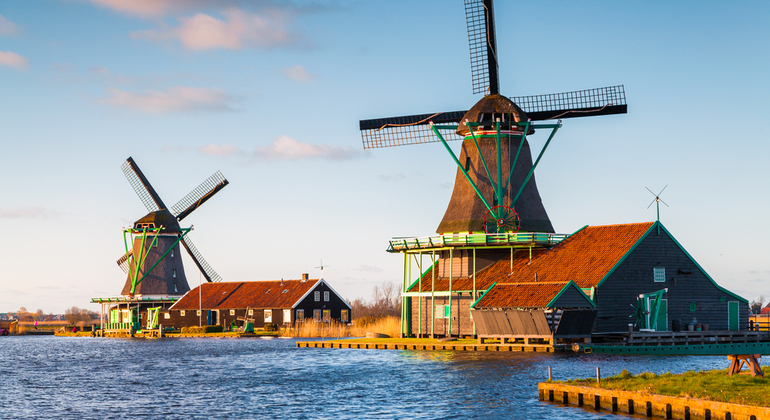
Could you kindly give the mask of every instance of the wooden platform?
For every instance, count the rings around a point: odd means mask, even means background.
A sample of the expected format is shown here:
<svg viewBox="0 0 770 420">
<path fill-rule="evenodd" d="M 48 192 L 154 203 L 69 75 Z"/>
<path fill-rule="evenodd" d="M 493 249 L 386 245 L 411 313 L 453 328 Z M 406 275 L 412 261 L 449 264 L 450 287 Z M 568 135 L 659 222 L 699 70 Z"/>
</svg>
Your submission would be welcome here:
<svg viewBox="0 0 770 420">
<path fill-rule="evenodd" d="M 354 349 L 400 350 L 440 350 L 463 351 L 511 352 L 539 352 L 552 353 L 558 351 L 570 351 L 570 346 L 554 346 L 546 344 L 532 344 L 528 345 L 518 344 L 460 344 L 451 342 L 423 343 L 369 343 L 337 341 L 298 341 L 296 344 L 298 348 L 304 347 L 311 348 L 331 348 Z"/>
</svg>

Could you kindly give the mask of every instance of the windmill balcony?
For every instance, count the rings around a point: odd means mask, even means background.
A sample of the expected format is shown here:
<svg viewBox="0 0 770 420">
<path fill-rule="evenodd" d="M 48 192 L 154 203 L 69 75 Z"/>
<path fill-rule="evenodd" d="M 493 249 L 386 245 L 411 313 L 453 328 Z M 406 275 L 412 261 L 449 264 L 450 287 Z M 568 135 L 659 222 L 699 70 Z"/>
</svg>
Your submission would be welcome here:
<svg viewBox="0 0 770 420">
<path fill-rule="evenodd" d="M 421 237 L 396 237 L 389 241 L 388 252 L 394 253 L 415 250 L 437 249 L 451 247 L 470 247 L 499 246 L 528 248 L 545 247 L 552 247 L 565 239 L 570 235 L 564 234 L 529 232 L 519 232 L 515 233 L 505 233 L 493 234 L 479 233 L 449 234 Z"/>
</svg>

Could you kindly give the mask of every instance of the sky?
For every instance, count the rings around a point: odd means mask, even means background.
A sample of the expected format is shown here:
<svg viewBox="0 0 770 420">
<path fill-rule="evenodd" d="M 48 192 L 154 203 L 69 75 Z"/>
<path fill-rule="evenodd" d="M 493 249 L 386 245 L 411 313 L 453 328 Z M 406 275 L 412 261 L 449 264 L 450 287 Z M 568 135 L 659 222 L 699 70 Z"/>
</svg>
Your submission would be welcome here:
<svg viewBox="0 0 770 420">
<path fill-rule="evenodd" d="M 125 252 L 122 229 L 147 213 L 119 167 L 131 155 L 167 205 L 174 203 L 219 169 L 231 183 L 182 222 L 205 258 L 226 281 L 261 280 L 322 275 L 345 299 L 370 298 L 374 285 L 402 280 L 403 257 L 385 252 L 391 237 L 433 235 L 448 205 L 457 167 L 438 143 L 364 151 L 357 122 L 362 119 L 468 109 L 482 97 L 473 95 L 463 1 L 423 1 L 51 0 L 31 2 L 0 1 L 0 313 L 25 308 L 60 314 L 73 305 L 98 310 L 89 298 L 119 295 L 126 278 L 115 262 Z M 657 217 L 652 193 L 663 189 L 660 221 L 717 283 L 749 299 L 770 298 L 770 168 L 770 145 L 765 124 L 770 99 L 770 3 L 759 1 L 592 1 L 547 1 L 495 3 L 501 92 L 508 96 L 536 95 L 624 84 L 629 114 L 564 120 L 534 175 L 544 204 L 557 233 L 571 233 L 584 226 L 652 221 Z M 189 260 L 185 271 L 193 288 L 201 278 Z M 544 131 L 528 138 L 537 152 L 547 138 Z"/>
</svg>

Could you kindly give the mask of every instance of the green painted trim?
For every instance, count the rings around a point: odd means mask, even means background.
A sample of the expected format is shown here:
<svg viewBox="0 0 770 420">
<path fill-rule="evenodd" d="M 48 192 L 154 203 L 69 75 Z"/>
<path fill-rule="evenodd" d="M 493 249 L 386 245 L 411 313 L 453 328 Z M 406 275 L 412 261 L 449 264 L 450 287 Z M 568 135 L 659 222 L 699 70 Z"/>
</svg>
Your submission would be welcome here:
<svg viewBox="0 0 770 420">
<path fill-rule="evenodd" d="M 482 295 L 470 306 L 470 309 L 475 309 L 476 304 L 482 299 L 483 299 L 488 292 L 494 288 L 497 283 L 498 282 L 494 282 L 487 290 L 482 291 Z"/>
<path fill-rule="evenodd" d="M 546 307 L 553 307 L 554 303 L 565 293 L 570 286 L 574 287 L 587 302 L 594 308 L 596 308 L 596 304 L 589 298 L 583 292 L 574 281 L 570 280 L 559 292 L 551 301 L 549 301 Z"/>
<path fill-rule="evenodd" d="M 488 168 L 488 166 L 484 157 L 481 151 L 476 137 L 472 127 L 468 126 L 471 136 L 481 159 L 483 166 L 487 175 L 488 179 L 492 180 L 492 177 Z M 492 183 L 493 188 L 496 188 L 494 183 L 493 185 Z M 495 193 L 497 193 L 496 190 Z"/>
<path fill-rule="evenodd" d="M 527 121 L 525 125 L 521 136 L 519 136 L 521 139 L 520 143 L 508 176 L 505 186 L 505 190 L 507 191 L 510 184 L 510 180 L 514 171 L 517 162 L 520 155 L 520 152 L 526 139 L 527 132 L 529 128 L 530 122 L 531 121 Z M 510 206 L 513 207 L 513 204 Z"/>
<path fill-rule="evenodd" d="M 721 291 L 737 299 L 746 304 L 749 304 L 748 300 L 718 285 L 714 279 L 708 274 L 682 246 L 660 222 L 654 223 L 659 226 L 668 236 L 680 249 L 695 265 L 716 288 Z"/>
<path fill-rule="evenodd" d="M 558 130 L 559 127 L 554 127 L 548 139 L 545 143 L 540 153 L 525 179 L 520 187 L 511 204 L 511 207 L 514 207 L 518 199 L 522 193 L 524 189 L 528 183 L 546 150 L 552 139 Z"/>
<path fill-rule="evenodd" d="M 420 275 L 416 280 L 407 287 L 406 291 L 412 289 L 415 285 L 419 283 L 420 279 L 422 279 L 428 272 L 430 270 L 437 266 L 438 262 L 438 260 L 436 260 L 432 265 L 423 272 Z"/>
</svg>

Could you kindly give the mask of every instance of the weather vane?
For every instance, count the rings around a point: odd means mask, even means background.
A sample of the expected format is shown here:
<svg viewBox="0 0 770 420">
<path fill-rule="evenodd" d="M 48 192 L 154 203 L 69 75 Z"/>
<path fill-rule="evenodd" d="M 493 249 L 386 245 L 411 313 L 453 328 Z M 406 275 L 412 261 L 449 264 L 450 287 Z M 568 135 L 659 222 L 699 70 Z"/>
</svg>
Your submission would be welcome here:
<svg viewBox="0 0 770 420">
<path fill-rule="evenodd" d="M 321 274 L 320 278 L 323 279 L 323 271 L 325 267 L 328 267 L 328 265 L 324 265 L 322 259 L 321 260 L 321 265 L 313 268 L 320 268 L 321 272 Z"/>
<path fill-rule="evenodd" d="M 661 193 L 667 188 L 667 184 L 658 194 L 656 194 L 651 190 L 649 188 L 645 187 L 649 192 L 655 196 L 655 199 L 648 205 L 647 209 L 649 209 L 654 202 L 656 205 L 657 219 L 658 223 L 660 220 L 659 203 L 661 202 L 668 207 L 669 207 L 667 203 L 660 198 Z"/>
</svg>

